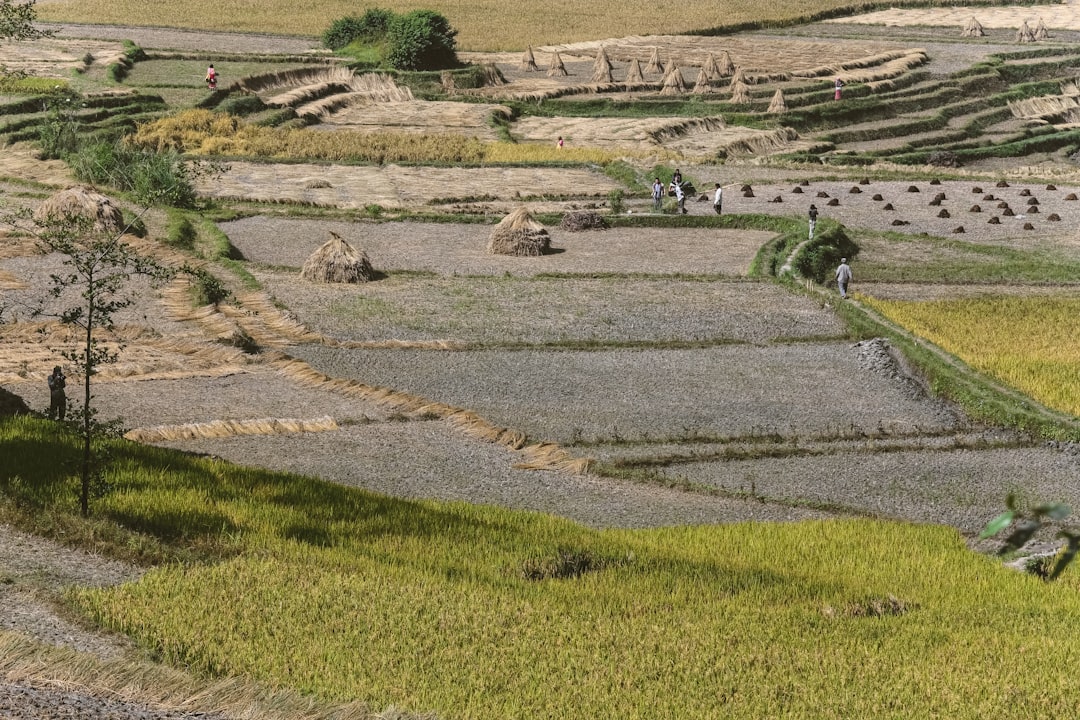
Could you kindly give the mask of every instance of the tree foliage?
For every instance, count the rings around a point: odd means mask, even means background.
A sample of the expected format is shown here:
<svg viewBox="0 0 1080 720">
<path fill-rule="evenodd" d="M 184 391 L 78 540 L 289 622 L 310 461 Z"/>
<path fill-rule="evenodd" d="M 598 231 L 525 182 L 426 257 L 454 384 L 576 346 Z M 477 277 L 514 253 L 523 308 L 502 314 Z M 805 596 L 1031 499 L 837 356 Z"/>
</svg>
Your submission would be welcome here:
<svg viewBox="0 0 1080 720">
<path fill-rule="evenodd" d="M 36 13 L 34 6 L 36 0 L 18 3 L 13 0 L 0 0 L 0 39 L 15 40 L 27 40 L 50 36 L 52 32 L 39 29 L 35 27 Z"/>
<path fill-rule="evenodd" d="M 377 42 L 384 38 L 390 23 L 395 14 L 391 11 L 379 8 L 370 8 L 361 16 L 347 16 L 334 21 L 323 34 L 323 43 L 326 47 L 336 50 L 343 48 L 353 42 L 358 41 L 372 43 Z"/>
<path fill-rule="evenodd" d="M 428 10 L 417 10 L 393 18 L 387 32 L 387 49 L 386 60 L 391 67 L 402 70 L 427 70 L 453 67 L 458 64 L 455 49 L 457 31 L 451 27 L 448 20 L 438 13 Z"/>
</svg>

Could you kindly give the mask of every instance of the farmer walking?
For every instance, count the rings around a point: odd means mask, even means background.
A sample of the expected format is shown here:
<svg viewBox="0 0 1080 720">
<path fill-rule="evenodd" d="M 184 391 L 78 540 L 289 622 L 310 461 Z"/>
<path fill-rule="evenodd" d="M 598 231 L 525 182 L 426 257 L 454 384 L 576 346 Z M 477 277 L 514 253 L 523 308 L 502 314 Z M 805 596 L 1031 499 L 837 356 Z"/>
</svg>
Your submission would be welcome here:
<svg viewBox="0 0 1080 720">
<path fill-rule="evenodd" d="M 662 199 L 664 195 L 664 187 L 659 177 L 656 177 L 652 186 L 652 195 L 654 206 L 654 212 L 661 213 Z"/>
<path fill-rule="evenodd" d="M 685 195 L 681 183 L 675 185 L 675 193 L 678 209 L 682 214 L 686 214 L 687 210 L 685 206 Z"/>
<path fill-rule="evenodd" d="M 834 100 L 838 101 L 841 100 L 842 90 L 844 83 L 840 77 L 836 77 L 834 85 Z"/>
<path fill-rule="evenodd" d="M 720 183 L 716 183 L 713 201 L 713 206 L 716 214 L 720 215 L 722 212 L 722 199 L 723 191 Z"/>
<path fill-rule="evenodd" d="M 204 79 L 207 84 L 208 89 L 212 91 L 217 89 L 217 72 L 215 69 L 213 64 L 211 63 L 208 68 Z"/>
<path fill-rule="evenodd" d="M 851 269 L 847 263 L 847 258 L 842 258 L 841 263 L 837 268 L 835 274 L 840 294 L 843 299 L 847 299 L 847 288 L 852 279 L 852 273 Z"/>
<path fill-rule="evenodd" d="M 809 208 L 808 215 L 809 232 L 808 239 L 813 241 L 816 224 L 818 217 L 818 211 L 815 204 L 811 204 Z"/>
<path fill-rule="evenodd" d="M 66 379 L 60 366 L 55 366 L 47 381 L 50 393 L 50 404 L 48 414 L 48 418 L 63 421 L 65 417 L 66 409 Z"/>
</svg>

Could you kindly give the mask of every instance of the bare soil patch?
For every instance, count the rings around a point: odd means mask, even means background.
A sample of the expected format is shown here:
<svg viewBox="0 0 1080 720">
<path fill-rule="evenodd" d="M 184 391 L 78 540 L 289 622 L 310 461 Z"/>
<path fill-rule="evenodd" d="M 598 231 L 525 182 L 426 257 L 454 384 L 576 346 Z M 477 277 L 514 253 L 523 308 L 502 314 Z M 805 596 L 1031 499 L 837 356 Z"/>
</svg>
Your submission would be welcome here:
<svg viewBox="0 0 1080 720">
<path fill-rule="evenodd" d="M 498 133 L 489 121 L 493 112 L 510 113 L 507 107 L 492 104 L 413 100 L 406 102 L 381 102 L 352 105 L 332 113 L 322 119 L 322 125 L 312 126 L 316 129 L 343 129 L 374 132 L 387 130 L 412 133 L 451 132 L 490 141 L 498 140 Z"/>
</svg>

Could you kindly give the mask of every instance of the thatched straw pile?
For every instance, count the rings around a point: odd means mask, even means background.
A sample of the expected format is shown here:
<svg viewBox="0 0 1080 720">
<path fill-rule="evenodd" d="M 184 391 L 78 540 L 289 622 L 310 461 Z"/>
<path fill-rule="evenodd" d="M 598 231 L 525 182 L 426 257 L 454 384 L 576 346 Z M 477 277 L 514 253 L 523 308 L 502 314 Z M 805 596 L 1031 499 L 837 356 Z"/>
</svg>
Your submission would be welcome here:
<svg viewBox="0 0 1080 720">
<path fill-rule="evenodd" d="M 749 104 L 751 101 L 751 97 L 749 91 L 749 86 L 744 82 L 738 81 L 732 83 L 732 94 L 730 102 L 736 104 Z"/>
<path fill-rule="evenodd" d="M 770 113 L 782 113 L 787 111 L 788 109 L 782 90 L 778 88 L 775 93 L 767 110 Z"/>
<path fill-rule="evenodd" d="M 334 283 L 354 283 L 367 282 L 373 279 L 374 271 L 368 259 L 364 253 L 355 249 L 336 233 L 330 232 L 331 238 L 314 252 L 305 262 L 300 273 L 302 278 L 313 282 Z"/>
<path fill-rule="evenodd" d="M 663 74 L 665 70 L 664 66 L 660 60 L 659 51 L 659 47 L 654 47 L 647 65 L 644 71 L 651 73 Z"/>
<path fill-rule="evenodd" d="M 556 77 L 567 76 L 568 73 L 558 51 L 554 51 L 551 58 L 547 72 L 547 77 Z"/>
<path fill-rule="evenodd" d="M 706 71 L 706 68 L 702 67 L 699 71 L 694 85 L 692 89 L 692 93 L 706 93 L 711 91 L 714 86 L 714 80 L 710 77 Z"/>
<path fill-rule="evenodd" d="M 671 95 L 684 93 L 687 89 L 685 81 L 680 69 L 673 63 L 669 67 L 669 68 L 663 79 L 663 85 L 660 91 L 660 95 Z"/>
<path fill-rule="evenodd" d="M 708 80 L 713 81 L 723 76 L 714 54 L 710 52 L 707 56 L 706 60 L 701 69 L 702 72 Z"/>
<path fill-rule="evenodd" d="M 1034 35 L 1032 31 L 1025 20 L 1018 30 L 1015 37 L 1015 41 L 1021 43 L 1034 42 Z"/>
<path fill-rule="evenodd" d="M 538 71 L 538 67 L 536 64 L 534 55 L 530 44 L 522 57 L 520 63 L 520 69 L 526 71 Z"/>
<path fill-rule="evenodd" d="M 720 77 L 732 75 L 735 71 L 735 66 L 729 53 L 726 49 L 722 55 L 718 67 Z"/>
<path fill-rule="evenodd" d="M 591 230 L 603 230 L 608 228 L 608 223 L 604 218 L 595 212 L 587 211 L 576 211 L 565 214 L 560 224 L 560 229 L 570 232 L 579 232 Z"/>
<path fill-rule="evenodd" d="M 487 251 L 493 254 L 531 257 L 543 255 L 550 247 L 550 238 L 548 233 L 540 223 L 533 219 L 526 207 L 521 206 L 497 224 L 492 232 Z"/>
<path fill-rule="evenodd" d="M 1049 38 L 1048 30 L 1041 16 L 1040 17 L 1033 34 L 1033 39 L 1037 41 L 1045 40 Z"/>
<path fill-rule="evenodd" d="M 593 68 L 592 81 L 598 83 L 608 83 L 612 82 L 612 65 L 604 47 L 601 47 L 595 58 Z"/>
<path fill-rule="evenodd" d="M 33 218 L 40 223 L 61 222 L 68 218 L 82 218 L 92 222 L 92 230 L 97 233 L 118 233 L 125 227 L 122 211 L 115 205 L 111 199 L 97 192 L 89 186 L 73 186 L 58 192 L 43 201 L 34 212 Z"/>
<path fill-rule="evenodd" d="M 961 34 L 962 37 L 982 37 L 986 35 L 982 25 L 972 16 L 964 27 Z"/>
<path fill-rule="evenodd" d="M 634 58 L 629 65 L 625 82 L 627 84 L 639 84 L 644 82 L 642 71 L 639 60 Z"/>
</svg>

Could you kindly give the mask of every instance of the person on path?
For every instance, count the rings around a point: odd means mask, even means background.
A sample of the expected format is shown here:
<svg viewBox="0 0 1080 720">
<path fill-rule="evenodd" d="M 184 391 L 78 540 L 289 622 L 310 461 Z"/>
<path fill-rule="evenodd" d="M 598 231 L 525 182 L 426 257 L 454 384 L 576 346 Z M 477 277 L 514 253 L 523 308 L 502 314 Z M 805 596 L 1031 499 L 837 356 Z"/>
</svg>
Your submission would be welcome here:
<svg viewBox="0 0 1080 720">
<path fill-rule="evenodd" d="M 834 85 L 834 100 L 838 101 L 841 100 L 842 90 L 844 83 L 840 77 L 836 77 Z"/>
<path fill-rule="evenodd" d="M 564 146 L 564 141 L 562 136 L 558 136 L 557 142 L 556 145 L 557 149 L 561 150 Z"/>
<path fill-rule="evenodd" d="M 50 393 L 50 405 L 48 413 L 48 418 L 63 421 L 66 413 L 66 377 L 63 375 L 61 366 L 55 366 L 51 374 L 47 380 Z"/>
<path fill-rule="evenodd" d="M 208 89 L 212 91 L 217 89 L 217 72 L 215 69 L 213 64 L 211 63 L 208 68 L 204 79 L 207 84 Z"/>
<path fill-rule="evenodd" d="M 681 170 L 677 168 L 674 173 L 672 177 L 672 183 L 677 186 L 681 186 L 683 178 L 682 177 Z"/>
<path fill-rule="evenodd" d="M 816 224 L 818 217 L 818 211 L 815 204 L 811 204 L 809 208 L 808 214 L 809 232 L 808 239 L 813 241 Z"/>
<path fill-rule="evenodd" d="M 654 204 L 654 211 L 658 213 L 661 212 L 662 204 L 662 199 L 664 195 L 664 188 L 659 177 L 655 177 L 652 189 L 652 196 Z"/>
<path fill-rule="evenodd" d="M 677 207 L 682 214 L 686 214 L 687 210 L 685 207 L 685 194 L 680 183 L 675 185 L 675 192 L 677 203 Z"/>
<path fill-rule="evenodd" d="M 722 213 L 722 197 L 723 191 L 720 183 L 716 183 L 713 202 L 714 211 L 719 215 Z"/>
<path fill-rule="evenodd" d="M 847 258 L 842 258 L 841 263 L 837 268 L 835 273 L 839 291 L 843 299 L 847 299 L 847 288 L 852 279 L 852 273 L 851 269 L 847 263 Z"/>
</svg>

